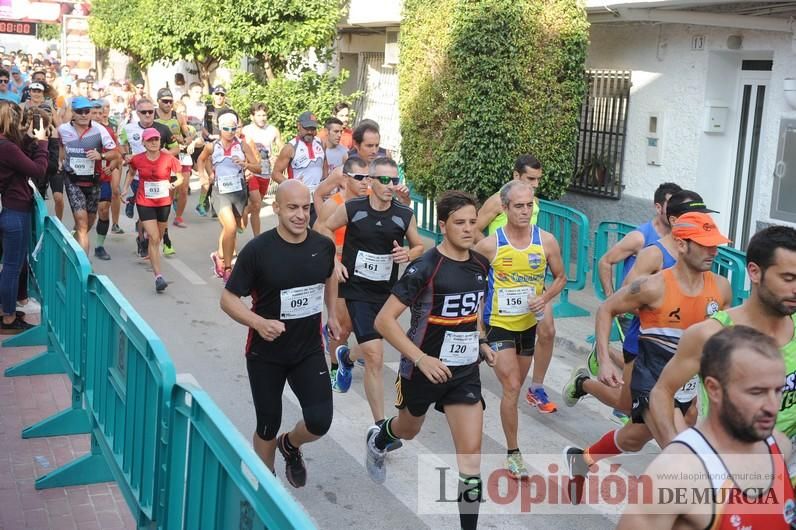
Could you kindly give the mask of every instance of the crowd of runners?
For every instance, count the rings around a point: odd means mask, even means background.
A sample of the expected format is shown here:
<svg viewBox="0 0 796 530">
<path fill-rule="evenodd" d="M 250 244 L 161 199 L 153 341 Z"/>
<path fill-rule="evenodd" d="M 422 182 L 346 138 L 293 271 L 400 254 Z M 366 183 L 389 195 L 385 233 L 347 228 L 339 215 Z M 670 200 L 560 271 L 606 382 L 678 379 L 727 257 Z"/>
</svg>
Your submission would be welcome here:
<svg viewBox="0 0 796 530">
<path fill-rule="evenodd" d="M 196 216 L 216 216 L 220 226 L 217 246 L 208 249 L 214 273 L 224 282 L 220 308 L 250 331 L 244 348 L 257 421 L 252 445 L 272 472 L 277 449 L 284 459 L 287 481 L 296 488 L 307 484 L 307 469 L 301 450 L 327 433 L 333 421 L 333 394 L 349 392 L 357 364 L 364 367 L 363 383 L 373 423 L 362 435 L 367 474 L 377 483 L 385 483 L 390 453 L 420 434 L 429 406 L 446 415 L 458 461 L 460 527 L 475 528 L 483 495 L 481 452 L 484 413 L 499 415 L 505 438 L 505 470 L 514 480 L 525 480 L 530 473 L 518 439 L 520 399 L 544 415 L 558 412 L 544 385 L 556 333 L 553 304 L 567 280 L 558 240 L 535 223 L 540 209 L 536 191 L 543 177 L 543 161 L 525 153 L 506 172 L 508 181 L 481 205 L 466 191 L 444 191 L 435 200 L 441 244 L 426 251 L 406 188 L 390 152 L 380 147 L 379 124 L 363 118 L 351 129 L 351 107 L 341 103 L 320 120 L 309 110 L 296 117 L 296 131 L 279 131 L 268 123 L 268 107 L 255 101 L 245 117 L 228 108 L 224 86 L 215 86 L 207 103 L 200 84 L 160 88 L 152 100 L 137 88 L 101 94 L 90 76 L 72 81 L 69 73 L 34 64 L 28 84 L 19 84 L 13 70 L 0 69 L 0 97 L 13 83 L 20 102 L 0 102 L 0 179 L 5 187 L 15 174 L 31 178 L 42 193 L 51 193 L 55 215 L 62 219 L 65 193 L 74 217 L 74 237 L 90 256 L 111 259 L 103 244 L 108 233 L 120 234 L 119 216 L 137 217 L 137 254 L 151 261 L 157 293 L 166 289 L 159 257 L 177 252 L 169 230 L 189 227 L 186 211 L 191 179 L 199 182 Z M 620 426 L 587 447 L 561 447 L 569 474 L 568 495 L 574 505 L 582 501 L 584 484 L 600 460 L 639 451 L 653 439 L 664 450 L 649 470 L 705 468 L 704 487 L 777 493 L 759 512 L 719 496 L 697 505 L 648 506 L 622 517 L 621 528 L 790 528 L 796 526 L 796 507 L 787 469 L 796 422 L 796 230 L 783 226 L 766 227 L 753 236 L 745 250 L 750 294 L 740 306 L 731 307 L 734 296 L 727 279 L 711 272 L 719 247 L 729 242 L 711 218 L 713 212 L 697 193 L 666 182 L 654 193 L 655 216 L 615 244 L 601 259 L 596 271 L 607 296 L 595 316 L 595 347 L 562 388 L 563 406 L 574 407 L 588 394 L 611 408 Z M 16 330 L 10 295 L 18 289 L 4 255 L 0 282 L 4 333 Z M 480 371 L 493 369 L 502 389 L 499 411 L 485 412 Z M 282 397 L 287 382 L 300 402 L 303 419 L 290 429 L 282 429 Z M 385 340 L 402 355 L 394 391 L 384 387 Z M 278 226 L 261 234 L 260 210 L 273 182 L 276 188 L 272 209 Z M 32 149 L 15 151 L 1 142 L 12 143 L 25 131 Z M 770 481 L 741 478 L 748 469 L 769 470 Z M 250 226 L 255 238 L 239 250 L 235 238 Z M 3 193 L 3 215 L 24 207 Z M 622 348 L 614 348 L 609 340 L 615 325 L 622 329 Z M 9 156 L 27 160 L 13 173 Z M 384 402 L 394 399 L 398 413 L 387 414 Z M 399 320 L 409 310 L 408 330 Z M 621 262 L 622 278 L 612 277 Z"/>
</svg>

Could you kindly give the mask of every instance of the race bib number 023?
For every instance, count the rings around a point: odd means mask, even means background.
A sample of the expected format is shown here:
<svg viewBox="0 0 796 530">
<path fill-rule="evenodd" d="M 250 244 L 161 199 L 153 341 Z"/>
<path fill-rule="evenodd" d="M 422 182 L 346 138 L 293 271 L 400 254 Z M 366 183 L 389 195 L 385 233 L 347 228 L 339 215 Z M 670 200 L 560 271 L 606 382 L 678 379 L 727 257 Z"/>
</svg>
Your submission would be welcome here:
<svg viewBox="0 0 796 530">
<path fill-rule="evenodd" d="M 320 283 L 313 285 L 281 290 L 280 293 L 281 302 L 280 307 L 280 320 L 288 320 L 309 317 L 321 313 L 324 299 L 324 284 Z"/>
<path fill-rule="evenodd" d="M 392 255 L 378 255 L 362 251 L 358 251 L 355 263 L 354 275 L 373 281 L 389 281 L 392 273 L 393 259 Z"/>
</svg>

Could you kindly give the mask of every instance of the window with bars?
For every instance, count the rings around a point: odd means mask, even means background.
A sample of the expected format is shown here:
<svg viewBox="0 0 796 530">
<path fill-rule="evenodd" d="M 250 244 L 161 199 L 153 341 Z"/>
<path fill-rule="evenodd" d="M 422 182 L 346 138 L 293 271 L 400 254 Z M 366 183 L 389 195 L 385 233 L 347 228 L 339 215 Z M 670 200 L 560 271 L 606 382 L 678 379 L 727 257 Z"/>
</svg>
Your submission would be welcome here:
<svg viewBox="0 0 796 530">
<path fill-rule="evenodd" d="M 623 190 L 622 177 L 623 161 L 626 133 L 629 96 L 631 84 L 631 70 L 618 70 L 592 69 L 586 72 L 588 83 L 588 91 L 583 103 L 579 123 L 579 134 L 575 160 L 575 170 L 570 188 L 571 191 L 608 198 L 619 199 Z"/>
</svg>

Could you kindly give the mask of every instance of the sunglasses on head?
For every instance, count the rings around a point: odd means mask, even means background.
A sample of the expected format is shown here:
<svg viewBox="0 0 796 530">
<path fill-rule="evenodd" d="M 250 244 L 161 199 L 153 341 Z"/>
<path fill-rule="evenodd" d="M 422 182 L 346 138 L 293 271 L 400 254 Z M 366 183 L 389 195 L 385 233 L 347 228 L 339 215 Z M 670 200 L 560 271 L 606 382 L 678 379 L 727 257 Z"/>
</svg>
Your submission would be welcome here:
<svg viewBox="0 0 796 530">
<path fill-rule="evenodd" d="M 235 127 L 220 127 L 221 130 L 225 132 L 234 132 L 238 129 Z"/>
<path fill-rule="evenodd" d="M 391 183 L 394 185 L 398 185 L 400 179 L 399 177 L 381 176 L 370 176 L 370 178 L 378 180 L 381 184 L 385 185 L 389 185 Z"/>
<path fill-rule="evenodd" d="M 137 112 L 144 115 L 154 114 L 154 110 L 138 110 Z"/>
<path fill-rule="evenodd" d="M 347 173 L 347 177 L 348 176 L 358 181 L 361 181 L 367 177 L 369 176 L 366 174 L 355 174 Z"/>
</svg>

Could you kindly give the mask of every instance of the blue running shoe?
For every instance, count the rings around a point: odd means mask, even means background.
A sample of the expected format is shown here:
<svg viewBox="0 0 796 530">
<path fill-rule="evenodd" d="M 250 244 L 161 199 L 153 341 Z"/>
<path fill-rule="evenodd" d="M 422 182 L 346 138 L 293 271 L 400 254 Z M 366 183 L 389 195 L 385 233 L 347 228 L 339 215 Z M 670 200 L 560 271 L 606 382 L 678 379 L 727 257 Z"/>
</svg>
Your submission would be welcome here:
<svg viewBox="0 0 796 530">
<path fill-rule="evenodd" d="M 207 216 L 207 212 L 205 207 L 201 204 L 198 204 L 195 209 L 196 213 L 200 216 L 205 217 Z"/>
<path fill-rule="evenodd" d="M 356 364 L 359 366 L 364 368 L 365 366 L 365 361 L 364 357 L 360 357 L 360 358 L 356 360 Z"/>
<path fill-rule="evenodd" d="M 336 348 L 335 355 L 338 361 L 338 367 L 336 379 L 337 387 L 341 393 L 346 393 L 350 388 L 352 381 L 352 373 L 351 369 L 354 365 L 344 360 L 344 356 L 346 356 L 349 351 L 349 347 L 342 345 Z"/>
<path fill-rule="evenodd" d="M 134 213 L 135 203 L 134 203 L 132 198 L 129 198 L 127 203 L 125 206 L 125 214 L 128 218 L 132 219 L 134 217 Z"/>
</svg>

